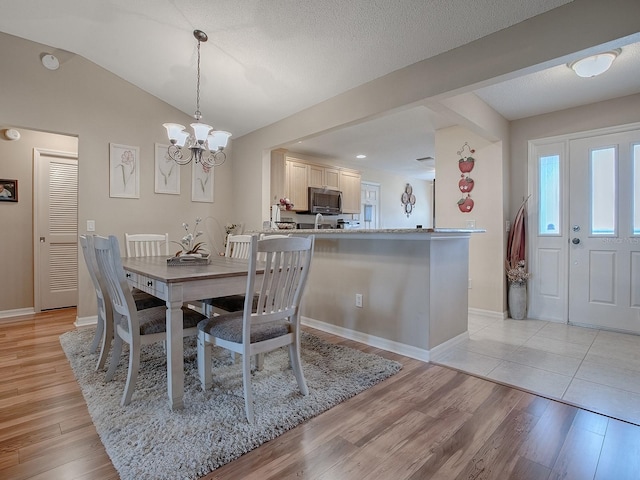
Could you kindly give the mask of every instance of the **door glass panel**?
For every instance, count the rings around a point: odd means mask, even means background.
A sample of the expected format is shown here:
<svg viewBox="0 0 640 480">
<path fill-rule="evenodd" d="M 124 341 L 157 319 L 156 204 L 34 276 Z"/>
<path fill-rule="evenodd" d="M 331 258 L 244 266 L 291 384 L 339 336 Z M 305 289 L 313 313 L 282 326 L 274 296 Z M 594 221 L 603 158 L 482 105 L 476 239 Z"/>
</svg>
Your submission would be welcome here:
<svg viewBox="0 0 640 480">
<path fill-rule="evenodd" d="M 591 151 L 591 235 L 614 235 L 616 231 L 616 147 L 608 147 Z"/>
<path fill-rule="evenodd" d="M 539 235 L 559 235 L 560 229 L 560 155 L 540 156 L 539 159 L 539 231 Z"/>
<path fill-rule="evenodd" d="M 633 159 L 633 197 L 634 201 L 633 216 L 634 214 L 633 231 L 633 235 L 640 235 L 640 144 L 633 145 L 633 153 L 632 151 Z"/>
</svg>

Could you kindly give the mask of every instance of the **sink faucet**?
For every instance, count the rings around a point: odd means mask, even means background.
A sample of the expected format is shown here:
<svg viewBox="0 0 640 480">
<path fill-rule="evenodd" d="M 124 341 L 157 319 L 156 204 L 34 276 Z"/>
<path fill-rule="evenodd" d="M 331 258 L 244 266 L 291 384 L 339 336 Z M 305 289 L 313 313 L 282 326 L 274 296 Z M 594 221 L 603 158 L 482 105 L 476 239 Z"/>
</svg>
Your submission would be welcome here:
<svg viewBox="0 0 640 480">
<path fill-rule="evenodd" d="M 315 218 L 314 229 L 318 229 L 319 225 L 319 224 L 323 219 L 323 215 L 320 213 L 318 213 Z"/>
</svg>

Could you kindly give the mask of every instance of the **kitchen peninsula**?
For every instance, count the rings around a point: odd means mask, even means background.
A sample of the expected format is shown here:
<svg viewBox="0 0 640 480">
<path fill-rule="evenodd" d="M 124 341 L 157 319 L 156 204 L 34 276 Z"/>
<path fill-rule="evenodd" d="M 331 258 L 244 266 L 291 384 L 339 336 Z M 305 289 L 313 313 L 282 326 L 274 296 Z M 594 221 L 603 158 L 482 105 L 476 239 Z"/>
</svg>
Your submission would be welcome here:
<svg viewBox="0 0 640 480">
<path fill-rule="evenodd" d="M 377 230 L 299 229 L 285 231 L 294 235 L 316 235 L 315 249 L 309 278 L 302 305 L 302 316 L 304 324 L 371 345 L 426 361 L 437 351 L 454 342 L 467 338 L 469 249 L 470 235 L 485 230 L 455 229 L 383 229 Z"/>
</svg>

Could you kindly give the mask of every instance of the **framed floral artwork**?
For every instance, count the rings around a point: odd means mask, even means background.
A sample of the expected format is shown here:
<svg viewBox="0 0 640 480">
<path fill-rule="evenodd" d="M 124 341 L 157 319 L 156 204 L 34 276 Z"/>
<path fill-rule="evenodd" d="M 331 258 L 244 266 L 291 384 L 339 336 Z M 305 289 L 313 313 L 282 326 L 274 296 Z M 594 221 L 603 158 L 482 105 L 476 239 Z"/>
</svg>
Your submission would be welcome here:
<svg viewBox="0 0 640 480">
<path fill-rule="evenodd" d="M 18 180 L 12 179 L 0 179 L 0 201 L 13 202 L 18 202 Z"/>
<path fill-rule="evenodd" d="M 168 156 L 168 145 L 155 143 L 155 193 L 166 194 L 180 194 L 180 166 L 172 159 Z"/>
<path fill-rule="evenodd" d="M 131 198 L 139 198 L 139 184 L 140 180 L 139 159 L 139 147 L 130 146 L 110 143 L 109 179 L 110 193 L 110 197 Z"/>
<path fill-rule="evenodd" d="M 198 162 L 192 162 L 192 202 L 204 202 L 213 203 L 214 199 L 214 179 L 213 168 Z"/>
</svg>

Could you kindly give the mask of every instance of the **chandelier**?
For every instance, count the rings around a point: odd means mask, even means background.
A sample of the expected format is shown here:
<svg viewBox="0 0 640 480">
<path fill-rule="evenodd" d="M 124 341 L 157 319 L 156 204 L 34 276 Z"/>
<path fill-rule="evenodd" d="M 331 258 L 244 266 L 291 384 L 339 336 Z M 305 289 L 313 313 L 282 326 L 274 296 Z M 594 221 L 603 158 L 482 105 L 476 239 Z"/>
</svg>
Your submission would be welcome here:
<svg viewBox="0 0 640 480">
<path fill-rule="evenodd" d="M 226 155 L 223 150 L 227 145 L 231 133 L 224 131 L 215 131 L 212 126 L 200 122 L 202 116 L 200 110 L 200 44 L 208 40 L 207 34 L 200 30 L 194 30 L 193 34 L 197 41 L 197 80 L 195 122 L 190 124 L 193 133 L 186 132 L 184 125 L 169 123 L 162 124 L 166 129 L 171 144 L 168 148 L 168 154 L 178 165 L 185 165 L 192 161 L 211 167 L 222 165 L 226 159 Z"/>
</svg>

